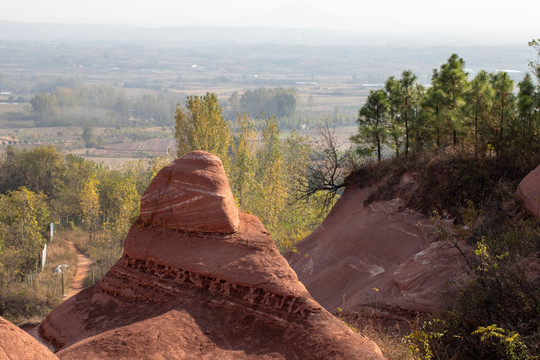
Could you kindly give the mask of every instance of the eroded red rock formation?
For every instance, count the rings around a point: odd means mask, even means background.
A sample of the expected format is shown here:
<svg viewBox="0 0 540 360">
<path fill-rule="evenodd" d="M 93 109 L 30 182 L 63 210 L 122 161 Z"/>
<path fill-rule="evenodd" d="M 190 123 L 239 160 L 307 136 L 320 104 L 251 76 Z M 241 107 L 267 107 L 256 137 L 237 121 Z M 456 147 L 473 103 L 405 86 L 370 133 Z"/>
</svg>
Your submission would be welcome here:
<svg viewBox="0 0 540 360">
<path fill-rule="evenodd" d="M 100 282 L 61 304 L 32 333 L 43 342 L 54 347 L 61 359 L 145 358 L 196 359 L 382 359 L 380 351 L 372 341 L 353 331 L 322 308 L 309 294 L 287 262 L 279 253 L 264 226 L 255 216 L 238 212 L 219 158 L 205 152 L 195 152 L 186 155 L 161 171 L 152 182 L 141 201 L 141 216 L 132 227 L 125 241 L 123 256 Z"/>
<path fill-rule="evenodd" d="M 19 359 L 36 360 L 50 360 L 59 359 L 52 352 L 27 333 L 8 321 L 1 317 L 0 318 L 0 359 L 11 359 L 15 360 Z"/>
<path fill-rule="evenodd" d="M 532 216 L 536 217 L 540 217 L 540 165 L 539 165 L 522 180 L 518 187 L 517 191 L 517 195 L 520 200 L 528 213 Z"/>
<path fill-rule="evenodd" d="M 373 188 L 359 188 L 353 185 L 347 188 L 342 196 L 319 228 L 296 245 L 299 252 L 285 254 L 291 266 L 316 300 L 327 309 L 333 310 L 338 307 L 361 312 L 369 308 L 382 316 L 393 318 L 414 317 L 418 313 L 433 312 L 440 309 L 448 283 L 464 266 L 465 262 L 459 251 L 448 244 L 435 242 L 428 238 L 429 218 L 406 208 L 402 200 L 379 201 L 363 205 Z"/>
<path fill-rule="evenodd" d="M 217 156 L 200 151 L 194 151 L 177 160 L 160 171 L 145 192 L 141 200 L 140 218 L 146 224 L 184 231 L 200 232 L 235 233 L 239 224 L 238 210 L 220 159 Z"/>
</svg>

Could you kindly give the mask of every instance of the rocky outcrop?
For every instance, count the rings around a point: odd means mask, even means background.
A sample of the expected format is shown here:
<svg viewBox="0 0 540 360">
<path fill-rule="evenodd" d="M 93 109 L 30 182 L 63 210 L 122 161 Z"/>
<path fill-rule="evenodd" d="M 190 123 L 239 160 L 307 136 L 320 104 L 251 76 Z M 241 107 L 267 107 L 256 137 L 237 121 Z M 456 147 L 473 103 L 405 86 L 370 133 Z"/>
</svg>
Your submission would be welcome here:
<svg viewBox="0 0 540 360">
<path fill-rule="evenodd" d="M 160 171 L 145 192 L 141 200 L 140 218 L 142 222 L 148 225 L 160 226 L 168 229 L 192 232 L 205 232 L 234 233 L 237 229 L 239 224 L 238 211 L 221 160 L 217 156 L 199 151 L 194 151 L 177 160 Z"/>
<path fill-rule="evenodd" d="M 81 292 L 55 308 L 32 334 L 55 349 L 61 359 L 83 358 L 90 359 L 116 358 L 225 359 L 382 359 L 380 351 L 372 341 L 353 331 L 322 308 L 310 295 L 275 246 L 267 231 L 257 217 L 237 212 L 219 157 L 203 152 L 195 152 L 186 155 L 161 171 L 150 184 L 141 201 L 141 215 L 126 237 L 123 256 L 96 285 Z"/>
<path fill-rule="evenodd" d="M 364 205 L 371 192 L 372 188 L 360 188 L 350 185 L 320 227 L 297 245 L 298 252 L 285 254 L 291 266 L 316 300 L 327 309 L 333 310 L 338 307 L 359 312 L 371 307 L 374 311 L 392 314 L 408 314 L 412 316 L 416 313 L 431 312 L 438 310 L 442 304 L 444 295 L 448 288 L 447 283 L 464 267 L 464 259 L 456 248 L 430 240 L 426 234 L 430 227 L 429 218 L 406 208 L 402 200 L 379 201 Z"/>
<path fill-rule="evenodd" d="M 2 317 L 0 317 L 0 359 L 21 360 L 58 360 L 58 357 L 49 350 L 30 335 Z"/>
<path fill-rule="evenodd" d="M 540 164 L 522 180 L 518 186 L 516 195 L 523 205 L 528 214 L 534 217 L 540 217 Z"/>
</svg>

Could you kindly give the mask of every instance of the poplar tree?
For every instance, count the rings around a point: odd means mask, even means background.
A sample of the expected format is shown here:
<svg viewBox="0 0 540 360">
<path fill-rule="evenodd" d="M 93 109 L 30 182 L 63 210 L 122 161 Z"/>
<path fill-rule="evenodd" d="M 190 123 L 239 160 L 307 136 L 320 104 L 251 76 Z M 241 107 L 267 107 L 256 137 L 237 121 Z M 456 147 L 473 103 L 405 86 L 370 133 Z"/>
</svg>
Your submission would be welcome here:
<svg viewBox="0 0 540 360">
<path fill-rule="evenodd" d="M 136 217 L 138 216 L 140 195 L 137 190 L 135 180 L 132 174 L 128 173 L 123 178 L 118 184 L 114 192 L 114 197 L 117 202 L 117 208 L 113 218 L 110 221 L 111 231 L 113 236 L 119 244 L 123 244 L 124 239 Z"/>
<path fill-rule="evenodd" d="M 86 224 L 89 234 L 89 240 L 92 241 L 92 239 L 96 234 L 99 221 L 100 211 L 99 195 L 98 190 L 98 181 L 95 175 L 87 181 L 84 186 L 80 195 L 80 204 L 82 212 L 82 221 Z"/>
<path fill-rule="evenodd" d="M 278 228 L 279 222 L 279 217 L 286 204 L 287 194 L 287 189 L 284 177 L 285 165 L 282 144 L 280 138 L 280 132 L 277 125 L 277 120 L 275 116 L 271 116 L 266 122 L 262 132 L 262 137 L 263 143 L 257 154 L 257 167 L 256 178 L 257 182 L 261 187 L 261 195 L 255 207 L 254 212 L 261 217 L 262 221 L 268 228 L 271 233 Z"/>
<path fill-rule="evenodd" d="M 257 136 L 254 124 L 245 113 L 237 115 L 236 125 L 238 129 L 236 135 L 233 170 L 231 176 L 231 183 L 234 194 L 240 207 L 243 209 L 248 205 L 254 194 L 254 183 L 256 159 L 256 138 Z"/>
<path fill-rule="evenodd" d="M 193 150 L 203 150 L 217 155 L 220 157 L 227 172 L 229 171 L 229 166 L 228 157 L 232 139 L 231 128 L 230 123 L 225 120 L 222 110 L 215 93 L 208 93 L 204 96 L 188 96 L 185 107 L 177 106 L 175 118 L 175 136 L 177 148 L 177 156 L 179 157 Z"/>
<path fill-rule="evenodd" d="M 45 232 L 50 221 L 49 213 L 45 195 L 35 193 L 21 186 L 19 190 L 9 192 L 0 196 L 0 301 L 4 284 L 15 279 L 21 279 L 36 268 L 40 254 L 46 241 Z"/>
</svg>

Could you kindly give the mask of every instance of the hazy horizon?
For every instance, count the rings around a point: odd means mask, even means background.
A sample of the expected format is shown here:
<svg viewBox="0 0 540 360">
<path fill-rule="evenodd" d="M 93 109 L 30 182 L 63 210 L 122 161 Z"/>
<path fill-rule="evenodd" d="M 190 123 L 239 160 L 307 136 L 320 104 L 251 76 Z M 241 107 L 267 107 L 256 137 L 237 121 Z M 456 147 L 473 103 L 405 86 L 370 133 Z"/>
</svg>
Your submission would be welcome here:
<svg viewBox="0 0 540 360">
<path fill-rule="evenodd" d="M 3 4 L 0 21 L 28 23 L 99 25 L 116 25 L 152 29 L 193 26 L 234 28 L 251 27 L 275 29 L 306 30 L 324 30 L 347 36 L 374 35 L 424 38 L 442 42 L 457 41 L 489 45 L 515 43 L 524 43 L 539 36 L 536 19 L 540 6 L 524 0 L 516 0 L 511 3 L 496 1 L 486 6 L 469 1 L 457 0 L 451 3 L 438 1 L 412 0 L 407 2 L 388 0 L 367 4 L 338 0 L 331 2 L 320 0 L 305 1 L 299 0 L 274 0 L 270 2 L 251 2 L 244 0 L 233 0 L 225 2 L 215 0 L 170 2 L 166 0 L 142 1 L 111 1 L 98 0 L 87 2 L 56 0 L 45 2 L 33 0 L 22 0 Z"/>
</svg>

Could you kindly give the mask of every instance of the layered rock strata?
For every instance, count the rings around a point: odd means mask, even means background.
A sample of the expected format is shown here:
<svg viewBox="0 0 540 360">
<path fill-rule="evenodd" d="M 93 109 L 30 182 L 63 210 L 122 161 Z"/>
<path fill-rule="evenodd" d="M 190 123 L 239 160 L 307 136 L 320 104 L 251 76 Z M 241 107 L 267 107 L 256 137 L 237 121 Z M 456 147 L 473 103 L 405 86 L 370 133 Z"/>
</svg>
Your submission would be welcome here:
<svg viewBox="0 0 540 360">
<path fill-rule="evenodd" d="M 331 310 L 339 307 L 364 313 L 366 309 L 372 310 L 383 316 L 405 320 L 416 317 L 418 313 L 435 312 L 439 310 L 448 289 L 448 282 L 460 273 L 466 264 L 459 251 L 448 243 L 433 242 L 429 237 L 430 225 L 428 218 L 405 207 L 403 200 L 396 199 L 365 204 L 373 189 L 353 186 L 347 187 L 343 195 L 319 228 L 296 245 L 298 251 L 284 255 L 302 282 L 317 301 L 327 309 Z"/>
<path fill-rule="evenodd" d="M 200 151 L 195 151 L 185 155 L 160 171 L 145 192 L 141 200 L 140 218 L 145 224 L 164 227 L 168 229 L 195 232 L 234 233 L 239 226 L 238 210 L 220 159 L 214 155 Z"/>
<path fill-rule="evenodd" d="M 219 158 L 205 152 L 193 152 L 177 160 L 158 174 L 149 186 L 141 201 L 141 214 L 126 237 L 123 256 L 96 285 L 81 292 L 60 305 L 33 331 L 34 335 L 56 350 L 61 359 L 82 358 L 91 359 L 114 358 L 229 359 L 382 359 L 380 351 L 373 342 L 350 329 L 323 309 L 309 294 L 287 262 L 279 253 L 264 226 L 255 216 L 238 212 Z"/>
</svg>

